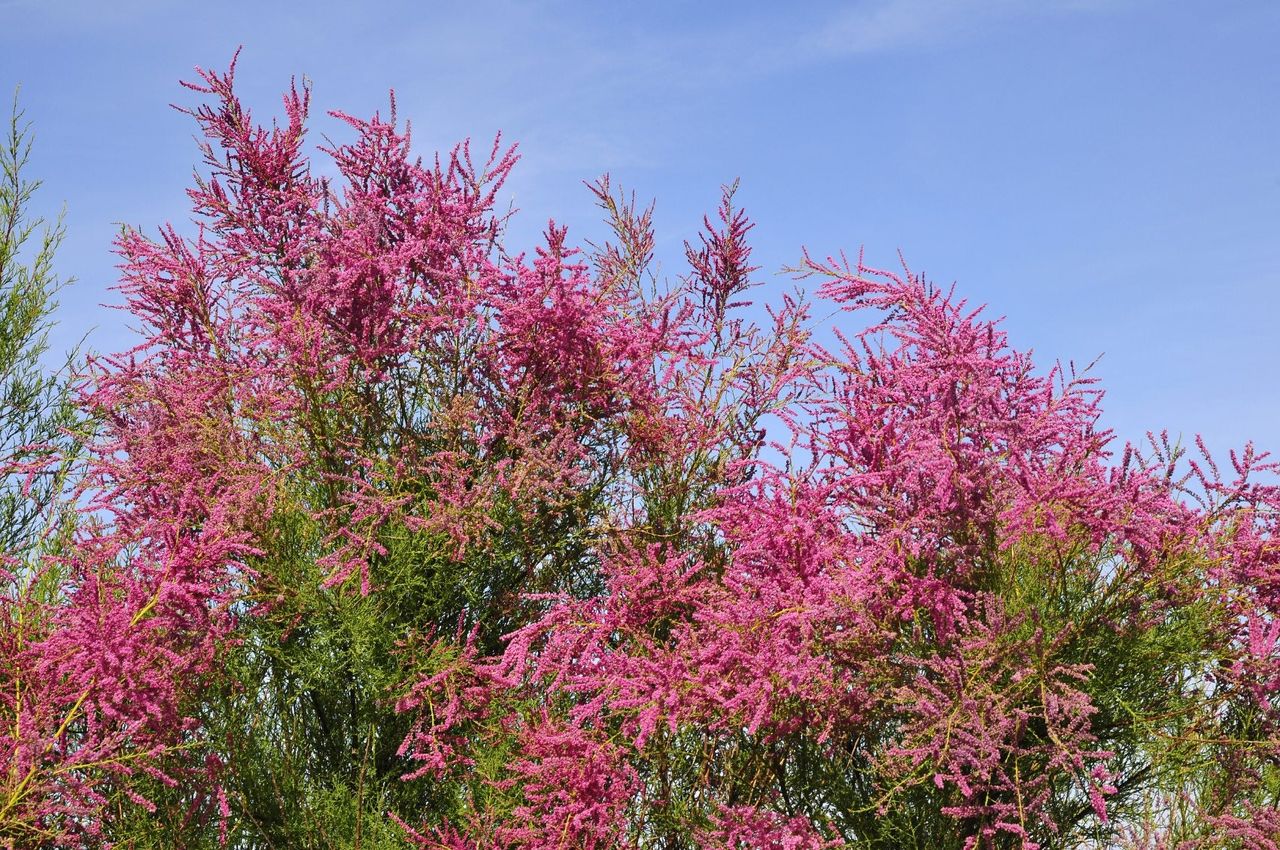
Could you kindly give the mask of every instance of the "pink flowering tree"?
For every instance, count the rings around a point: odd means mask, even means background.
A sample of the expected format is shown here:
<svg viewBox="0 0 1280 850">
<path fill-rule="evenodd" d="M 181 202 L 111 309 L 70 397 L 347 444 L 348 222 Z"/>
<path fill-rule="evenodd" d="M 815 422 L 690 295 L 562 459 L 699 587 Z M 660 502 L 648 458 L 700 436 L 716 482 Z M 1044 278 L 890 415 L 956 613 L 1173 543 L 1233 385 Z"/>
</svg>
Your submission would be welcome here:
<svg viewBox="0 0 1280 850">
<path fill-rule="evenodd" d="M 193 86 L 205 163 L 189 193 L 196 229 L 121 236 L 122 294 L 144 337 L 136 349 L 92 362 L 80 400 L 100 427 L 87 445 L 77 531 L 64 549 L 32 561 L 57 587 L 37 604 L 6 596 L 3 753 L 0 836 L 16 846 L 590 848 L 875 848 L 1276 847 L 1280 789 L 1280 575 L 1275 466 L 1249 446 L 1223 469 L 1156 436 L 1144 450 L 1117 446 L 1098 425 L 1100 393 L 1088 375 L 1035 367 L 982 312 L 917 276 L 806 256 L 797 271 L 840 316 L 836 346 L 818 345 L 800 294 L 752 309 L 751 225 L 729 189 L 687 248 L 687 271 L 671 282 L 654 278 L 652 214 L 603 180 L 590 185 L 613 236 L 579 250 L 554 222 L 530 254 L 508 245 L 495 199 L 516 158 L 498 144 L 478 159 L 466 144 L 431 162 L 416 158 L 397 118 L 336 116 L 348 141 L 322 145 L 332 178 L 313 174 L 306 134 L 310 92 L 291 88 L 279 124 L 256 123 L 225 74 L 205 72 Z"/>
</svg>

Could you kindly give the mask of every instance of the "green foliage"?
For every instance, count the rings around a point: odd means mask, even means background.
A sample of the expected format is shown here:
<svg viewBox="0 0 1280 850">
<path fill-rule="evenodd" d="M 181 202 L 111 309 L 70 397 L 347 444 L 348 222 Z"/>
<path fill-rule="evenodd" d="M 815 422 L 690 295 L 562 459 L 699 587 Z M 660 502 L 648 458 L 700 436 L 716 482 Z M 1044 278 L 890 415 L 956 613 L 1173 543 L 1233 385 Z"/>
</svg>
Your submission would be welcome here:
<svg viewBox="0 0 1280 850">
<path fill-rule="evenodd" d="M 394 707 L 406 684 L 447 667 L 453 659 L 438 651 L 417 652 L 436 635 L 465 635 L 478 625 L 477 648 L 486 654 L 500 651 L 503 634 L 526 623 L 536 609 L 521 593 L 573 589 L 578 593 L 597 592 L 592 551 L 610 485 L 609 455 L 617 451 L 618 434 L 601 439 L 593 481 L 564 498 L 530 511 L 499 495 L 482 506 L 481 533 L 462 551 L 449 535 L 403 522 L 403 516 L 430 516 L 437 498 L 434 481 L 390 475 L 395 453 L 432 452 L 461 438 L 422 407 L 447 407 L 424 376 L 424 386 L 400 390 L 420 401 L 416 408 L 398 397 L 317 396 L 292 439 L 309 447 L 308 460 L 282 476 L 274 507 L 254 542 L 260 553 L 246 561 L 236 629 L 221 659 L 223 675 L 188 710 L 201 721 L 200 733 L 176 760 L 177 772 L 198 770 L 212 756 L 221 764 L 216 776 L 226 795 L 231 848 L 406 848 L 406 833 L 385 816 L 391 811 L 408 823 L 465 815 L 464 795 L 457 786 L 428 779 L 402 781 L 415 764 L 398 753 L 415 717 Z M 405 498 L 402 516 L 370 532 L 383 552 L 368 559 L 372 593 L 362 594 L 355 579 L 327 587 L 333 569 L 322 561 L 345 514 L 332 478 L 351 474 L 331 450 L 343 430 L 353 431 L 374 458 L 366 476 L 388 488 L 385 499 Z M 189 815 L 190 810 L 208 811 L 208 801 L 194 800 L 189 790 L 143 779 L 133 786 L 157 807 L 157 814 L 122 803 L 108 823 L 112 838 L 130 847 L 221 847 L 219 818 Z M 500 776 L 508 758 L 496 741 L 469 771 L 477 778 Z M 520 451 L 500 445 L 472 459 L 477 477 Z"/>
<path fill-rule="evenodd" d="M 0 473 L 0 555 L 34 557 L 54 543 L 49 517 L 64 492 L 70 466 L 67 433 L 78 421 L 68 389 L 67 369 L 51 374 L 44 365 L 57 292 L 66 284 L 53 271 L 54 255 L 65 234 L 61 222 L 50 223 L 29 213 L 30 204 L 41 183 L 24 177 L 33 144 L 29 126 L 24 123 L 15 98 L 8 129 L 0 146 Z M 59 463 L 40 467 L 39 460 L 58 456 Z"/>
</svg>

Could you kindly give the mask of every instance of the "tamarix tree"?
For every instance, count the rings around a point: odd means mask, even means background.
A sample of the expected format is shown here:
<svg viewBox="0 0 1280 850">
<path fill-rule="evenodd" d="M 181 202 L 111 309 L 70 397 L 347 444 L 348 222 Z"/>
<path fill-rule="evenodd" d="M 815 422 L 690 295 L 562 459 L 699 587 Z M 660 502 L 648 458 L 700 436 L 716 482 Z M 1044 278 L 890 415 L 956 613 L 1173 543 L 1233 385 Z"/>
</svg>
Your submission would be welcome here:
<svg viewBox="0 0 1280 850">
<path fill-rule="evenodd" d="M 205 162 L 189 192 L 196 228 L 121 235 L 121 293 L 144 338 L 134 350 L 89 361 L 78 394 L 93 435 L 64 433 L 5 461 L 10 482 L 78 460 L 57 545 L 6 555 L 0 675 L 0 840 L 14 847 L 481 848 L 1269 848 L 1280 846 L 1280 494 L 1267 456 L 1247 446 L 1222 471 L 1201 447 L 1192 459 L 1163 436 L 1143 450 L 1117 446 L 1098 423 L 1101 394 L 1089 377 L 1056 367 L 1041 371 L 979 310 L 916 275 L 805 255 L 795 274 L 854 327 L 821 346 L 799 292 L 752 308 L 751 224 L 729 190 L 686 252 L 688 271 L 668 282 L 652 272 L 652 213 L 602 180 L 590 185 L 614 236 L 579 250 L 554 222 L 530 255 L 511 247 L 495 201 L 517 158 L 498 144 L 477 160 L 467 144 L 424 163 L 393 114 L 364 120 L 333 112 L 348 140 L 319 147 L 330 164 L 313 172 L 306 134 L 310 91 L 291 87 L 280 123 L 258 124 L 233 90 L 233 69 L 192 83 Z"/>
</svg>

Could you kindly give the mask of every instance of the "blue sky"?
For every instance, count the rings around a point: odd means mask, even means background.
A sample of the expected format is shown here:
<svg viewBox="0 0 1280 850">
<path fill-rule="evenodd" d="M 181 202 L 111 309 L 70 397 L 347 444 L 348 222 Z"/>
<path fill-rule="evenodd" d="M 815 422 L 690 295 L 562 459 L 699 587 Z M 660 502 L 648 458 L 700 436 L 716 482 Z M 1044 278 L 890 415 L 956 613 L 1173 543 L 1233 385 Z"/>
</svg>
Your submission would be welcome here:
<svg viewBox="0 0 1280 850">
<path fill-rule="evenodd" d="M 900 248 L 912 266 L 1002 315 L 1015 346 L 1035 349 L 1041 362 L 1093 360 L 1108 392 L 1106 421 L 1123 438 L 1138 438 L 1149 428 L 1204 435 L 1215 451 L 1253 440 L 1280 450 L 1280 332 L 1280 3 L 1263 0 L 863 0 L 799 3 L 433 2 L 191 3 L 151 0 L 0 0 L 0 90 L 18 85 L 38 139 L 31 175 L 44 179 L 43 210 L 66 206 L 68 237 L 58 265 L 80 281 L 64 296 L 59 340 L 75 340 L 91 329 L 90 345 L 108 351 L 126 344 L 125 316 L 102 308 L 116 275 L 109 245 L 118 221 L 145 226 L 187 221 L 184 190 L 196 157 L 190 121 L 167 106 L 193 100 L 177 83 L 196 65 L 221 68 L 242 44 L 239 79 L 244 96 L 265 116 L 294 73 L 312 79 L 317 113 L 333 107 L 362 115 L 384 107 L 391 87 L 423 153 L 468 136 L 483 142 L 500 130 L 523 151 L 508 194 L 521 211 L 511 236 L 526 245 L 553 215 L 581 238 L 601 234 L 582 182 L 604 172 L 657 202 L 659 250 L 669 269 L 724 183 L 741 177 L 740 200 L 757 221 L 757 257 L 767 273 L 796 261 L 803 245 L 820 254 L 864 246 L 872 263 L 892 264 Z M 767 275 L 762 297 L 790 285 L 786 278 Z M 338 132 L 337 123 L 320 115 L 313 128 Z"/>
</svg>

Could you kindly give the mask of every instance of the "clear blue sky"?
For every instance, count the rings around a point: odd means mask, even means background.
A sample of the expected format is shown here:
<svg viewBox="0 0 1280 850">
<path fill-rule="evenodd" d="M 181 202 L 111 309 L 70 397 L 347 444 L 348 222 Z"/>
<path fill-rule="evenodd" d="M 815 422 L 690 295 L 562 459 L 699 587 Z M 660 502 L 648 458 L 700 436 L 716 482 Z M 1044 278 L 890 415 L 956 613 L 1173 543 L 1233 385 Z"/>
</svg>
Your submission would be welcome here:
<svg viewBox="0 0 1280 850">
<path fill-rule="evenodd" d="M 1280 450 L 1280 3 L 1267 0 L 855 0 L 851 2 L 642 2 L 449 3 L 435 2 L 188 3 L 171 0 L 0 0 L 0 91 L 22 84 L 22 101 L 38 133 L 33 175 L 44 178 L 46 211 L 66 203 L 69 234 L 59 267 L 80 280 L 63 300 L 61 340 L 75 339 L 96 325 L 90 344 L 102 351 L 125 343 L 124 316 L 97 306 L 114 299 L 113 221 L 147 226 L 188 220 L 183 192 L 196 158 L 190 121 L 167 106 L 193 97 L 176 85 L 196 65 L 219 68 L 243 44 L 239 77 L 245 97 L 265 116 L 293 73 L 313 80 L 315 107 L 367 114 L 383 106 L 392 87 L 424 154 L 468 135 L 482 141 L 501 129 L 524 153 L 510 192 L 522 212 L 512 234 L 527 243 L 552 215 L 581 237 L 600 234 L 582 181 L 604 172 L 657 201 L 660 255 L 673 258 L 725 181 L 742 178 L 741 200 L 757 220 L 757 257 L 769 272 L 797 260 L 802 245 L 822 254 L 865 244 L 870 261 L 891 264 L 899 247 L 913 266 L 1003 315 L 1015 345 L 1034 348 L 1042 361 L 1103 358 L 1097 370 L 1108 390 L 1107 423 L 1126 439 L 1163 427 L 1188 436 L 1200 431 L 1217 451 L 1250 439 Z M 322 116 L 316 130 L 340 129 Z"/>
</svg>

